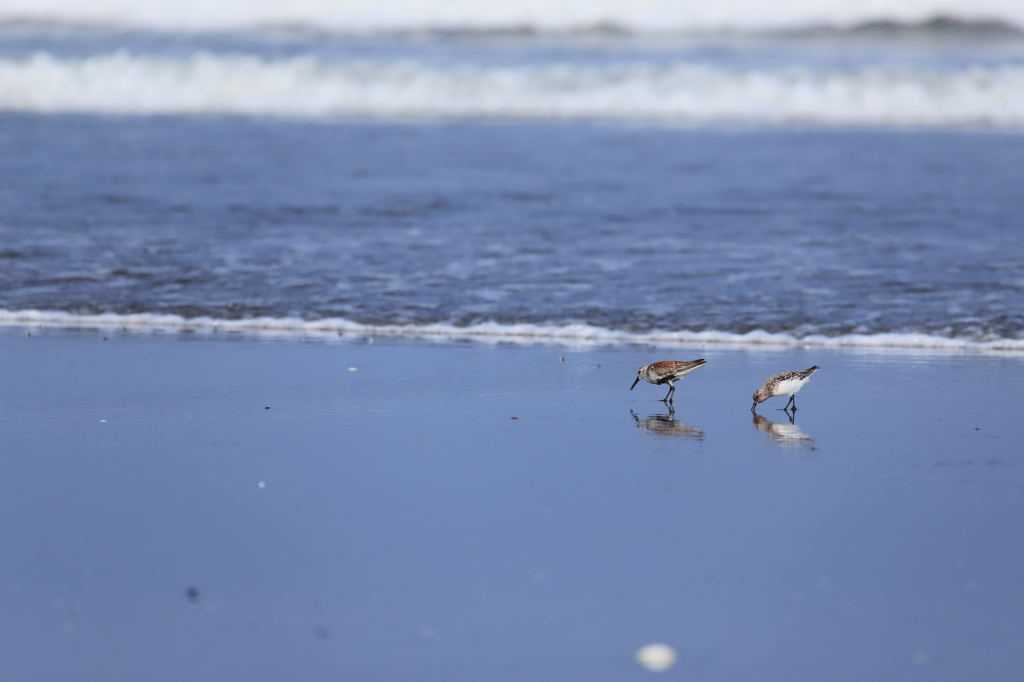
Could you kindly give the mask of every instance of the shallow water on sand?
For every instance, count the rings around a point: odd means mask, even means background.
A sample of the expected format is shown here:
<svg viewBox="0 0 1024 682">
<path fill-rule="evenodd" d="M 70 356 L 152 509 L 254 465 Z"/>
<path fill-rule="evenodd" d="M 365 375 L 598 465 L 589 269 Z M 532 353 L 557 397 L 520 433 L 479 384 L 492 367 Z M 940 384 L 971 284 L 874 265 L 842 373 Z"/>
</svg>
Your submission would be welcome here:
<svg viewBox="0 0 1024 682">
<path fill-rule="evenodd" d="M 103 331 L 0 333 L 0 422 L 5 444 L 0 469 L 0 610 L 0 677 L 46 681 L 88 675 L 147 680 L 277 679 L 558 680 L 630 679 L 647 675 L 631 659 L 640 645 L 663 640 L 680 652 L 675 673 L 692 679 L 908 680 L 1012 679 L 1024 671 L 1024 589 L 1022 424 L 1012 407 L 1024 372 L 1017 358 L 969 355 L 856 354 L 842 351 L 610 348 L 361 342 L 307 343 Z M 795 424 L 770 400 L 751 416 L 750 395 L 770 373 L 821 364 L 822 368 L 799 394 Z M 680 384 L 671 414 L 658 400 L 663 387 L 627 388 L 640 364 L 667 358 L 709 360 Z"/>
</svg>

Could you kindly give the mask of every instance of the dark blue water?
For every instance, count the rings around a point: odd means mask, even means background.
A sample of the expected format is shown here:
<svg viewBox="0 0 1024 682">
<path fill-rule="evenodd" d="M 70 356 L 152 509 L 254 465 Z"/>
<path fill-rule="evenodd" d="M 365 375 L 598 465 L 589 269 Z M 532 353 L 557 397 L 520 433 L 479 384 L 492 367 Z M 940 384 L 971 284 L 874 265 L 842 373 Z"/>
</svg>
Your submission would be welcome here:
<svg viewBox="0 0 1024 682">
<path fill-rule="evenodd" d="M 911 332 L 970 338 L 1024 337 L 1024 194 L 1019 189 L 1024 136 L 995 133 L 723 129 L 680 130 L 581 123 L 317 123 L 207 117 L 116 117 L 8 114 L 0 117 L 0 308 L 56 310 L 78 313 L 164 313 L 234 319 L 259 316 L 345 319 L 372 324 L 581 323 L 627 331 L 665 330 L 788 331 L 794 335 Z"/>
</svg>

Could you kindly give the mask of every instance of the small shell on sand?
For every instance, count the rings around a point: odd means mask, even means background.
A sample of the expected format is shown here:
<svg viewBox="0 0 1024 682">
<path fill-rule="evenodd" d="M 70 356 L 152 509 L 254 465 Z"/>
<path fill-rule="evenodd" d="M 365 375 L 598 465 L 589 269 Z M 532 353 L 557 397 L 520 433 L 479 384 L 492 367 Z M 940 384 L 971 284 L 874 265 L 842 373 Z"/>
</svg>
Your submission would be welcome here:
<svg viewBox="0 0 1024 682">
<path fill-rule="evenodd" d="M 659 672 L 667 670 L 675 664 L 676 660 L 676 652 L 672 647 L 661 643 L 654 643 L 643 647 L 637 651 L 636 658 L 639 664 L 648 670 L 654 672 Z"/>
</svg>

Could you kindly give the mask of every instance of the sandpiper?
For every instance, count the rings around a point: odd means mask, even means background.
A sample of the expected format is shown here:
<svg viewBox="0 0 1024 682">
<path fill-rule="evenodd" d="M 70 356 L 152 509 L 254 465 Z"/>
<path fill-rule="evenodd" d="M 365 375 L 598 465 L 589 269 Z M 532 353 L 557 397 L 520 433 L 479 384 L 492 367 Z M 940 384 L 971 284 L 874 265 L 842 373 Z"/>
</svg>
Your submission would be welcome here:
<svg viewBox="0 0 1024 682">
<path fill-rule="evenodd" d="M 780 396 L 789 396 L 789 400 L 783 410 L 788 410 L 792 403 L 792 409 L 796 411 L 795 395 L 809 380 L 812 374 L 819 369 L 819 366 L 814 366 L 805 370 L 780 373 L 769 378 L 753 395 L 754 402 L 751 408 L 751 412 L 756 412 L 757 405 L 771 397 Z"/>
<path fill-rule="evenodd" d="M 630 388 L 631 392 L 638 382 L 642 379 L 652 384 L 659 385 L 668 383 L 670 387 L 668 394 L 660 401 L 671 403 L 675 389 L 674 382 L 682 379 L 686 375 L 707 363 L 703 358 L 692 361 L 664 361 L 656 362 L 638 369 L 637 377 Z"/>
</svg>

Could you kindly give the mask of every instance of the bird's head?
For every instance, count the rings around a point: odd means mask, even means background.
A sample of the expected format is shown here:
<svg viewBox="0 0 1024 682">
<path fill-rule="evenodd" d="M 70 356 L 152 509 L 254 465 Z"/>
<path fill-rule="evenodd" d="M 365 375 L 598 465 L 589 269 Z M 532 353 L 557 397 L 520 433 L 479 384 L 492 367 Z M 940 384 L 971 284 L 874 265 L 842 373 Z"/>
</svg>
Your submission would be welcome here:
<svg viewBox="0 0 1024 682">
<path fill-rule="evenodd" d="M 763 386 L 753 393 L 753 400 L 755 405 L 759 404 L 771 397 L 770 391 L 765 391 Z"/>
<path fill-rule="evenodd" d="M 630 388 L 631 392 L 637 384 L 642 378 L 644 372 L 648 366 L 643 366 L 637 370 L 637 374 L 636 378 Z"/>
</svg>

